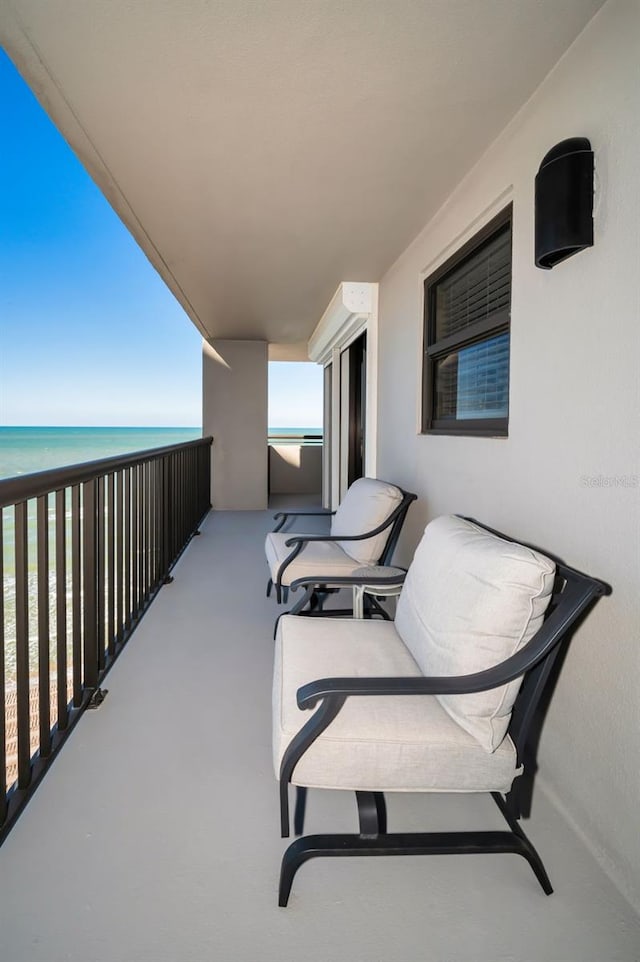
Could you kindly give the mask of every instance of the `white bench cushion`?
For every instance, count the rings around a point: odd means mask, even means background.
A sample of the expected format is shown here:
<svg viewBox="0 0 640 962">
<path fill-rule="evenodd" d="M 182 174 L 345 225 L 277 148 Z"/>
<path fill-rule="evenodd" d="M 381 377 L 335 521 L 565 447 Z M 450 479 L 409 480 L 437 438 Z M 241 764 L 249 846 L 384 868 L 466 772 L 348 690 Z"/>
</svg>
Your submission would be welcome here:
<svg viewBox="0 0 640 962">
<path fill-rule="evenodd" d="M 351 574 L 360 566 L 360 562 L 344 552 L 338 543 L 330 542 L 310 542 L 304 546 L 292 563 L 285 570 L 282 580 L 283 585 L 288 586 L 295 580 L 302 577 L 322 575 L 327 576 L 346 576 Z M 294 548 L 286 546 L 286 541 L 295 535 L 291 533 L 271 532 L 266 536 L 265 549 L 272 580 L 276 583 L 279 567 Z"/>
<path fill-rule="evenodd" d="M 492 755 L 484 751 L 476 739 L 463 730 L 445 711 L 434 696 L 355 696 L 348 698 L 337 717 L 305 753 L 294 770 L 291 783 L 309 787 L 356 790 L 463 792 L 490 791 L 507 792 L 517 774 L 515 749 L 508 736 Z M 299 686 L 325 677 L 418 676 L 421 672 L 390 622 L 313 618 L 286 616 L 280 620 L 276 644 L 273 697 L 273 743 L 276 777 L 287 746 L 313 713 L 297 708 L 296 695 Z"/>
<path fill-rule="evenodd" d="M 353 482 L 332 519 L 331 530 L 332 536 L 361 534 L 376 528 L 386 520 L 402 500 L 402 492 L 396 486 L 384 481 L 370 478 L 362 478 Z M 391 531 L 390 527 L 372 538 L 361 541 L 350 541 L 338 542 L 344 551 L 362 565 L 376 564 L 383 552 Z"/>
<path fill-rule="evenodd" d="M 410 568 L 398 606 L 395 624 L 400 635 L 423 673 L 431 676 L 468 674 L 488 668 L 505 660 L 528 642 L 540 626 L 551 595 L 556 565 L 538 552 L 502 539 L 465 520 L 452 516 L 436 518 L 428 525 Z M 490 753 L 501 745 L 509 723 L 512 706 L 520 686 L 518 678 L 505 687 L 469 695 L 439 696 L 439 701 L 448 713 Z"/>
</svg>

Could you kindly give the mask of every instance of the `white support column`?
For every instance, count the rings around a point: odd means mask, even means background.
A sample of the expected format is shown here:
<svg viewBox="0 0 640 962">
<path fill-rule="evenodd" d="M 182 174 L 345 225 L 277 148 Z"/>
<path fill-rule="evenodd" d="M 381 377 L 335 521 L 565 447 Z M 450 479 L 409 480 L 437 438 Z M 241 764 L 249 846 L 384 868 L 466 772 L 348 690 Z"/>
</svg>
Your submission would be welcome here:
<svg viewBox="0 0 640 962">
<path fill-rule="evenodd" d="M 212 506 L 219 510 L 265 510 L 268 502 L 267 443 L 268 367 L 268 344 L 263 341 L 217 340 L 212 344 L 203 341 L 203 429 L 205 435 L 213 435 L 212 462 Z"/>
</svg>

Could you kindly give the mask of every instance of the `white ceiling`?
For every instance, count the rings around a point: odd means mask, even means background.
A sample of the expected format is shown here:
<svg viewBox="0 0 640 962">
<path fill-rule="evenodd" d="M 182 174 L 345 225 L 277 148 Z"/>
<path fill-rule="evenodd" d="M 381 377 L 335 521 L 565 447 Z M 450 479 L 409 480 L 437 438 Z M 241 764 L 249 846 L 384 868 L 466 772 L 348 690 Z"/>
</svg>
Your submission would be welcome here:
<svg viewBox="0 0 640 962">
<path fill-rule="evenodd" d="M 255 338 L 291 345 L 308 337 L 341 280 L 378 280 L 535 88 L 603 2 L 599 0 L 108 0 L 0 0 L 0 39 L 38 97 L 197 326 L 208 337 Z"/>
</svg>

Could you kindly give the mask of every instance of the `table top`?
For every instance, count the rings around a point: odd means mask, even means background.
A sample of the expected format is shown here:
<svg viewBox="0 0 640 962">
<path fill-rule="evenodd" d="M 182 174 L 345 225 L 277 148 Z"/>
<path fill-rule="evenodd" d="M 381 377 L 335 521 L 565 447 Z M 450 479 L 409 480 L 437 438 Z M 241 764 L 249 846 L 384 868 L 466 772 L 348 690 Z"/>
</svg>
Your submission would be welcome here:
<svg viewBox="0 0 640 962">
<path fill-rule="evenodd" d="M 364 578 L 370 576 L 375 580 L 379 578 L 391 578 L 395 576 L 407 574 L 405 569 L 389 566 L 363 566 L 352 572 L 353 577 Z"/>
</svg>

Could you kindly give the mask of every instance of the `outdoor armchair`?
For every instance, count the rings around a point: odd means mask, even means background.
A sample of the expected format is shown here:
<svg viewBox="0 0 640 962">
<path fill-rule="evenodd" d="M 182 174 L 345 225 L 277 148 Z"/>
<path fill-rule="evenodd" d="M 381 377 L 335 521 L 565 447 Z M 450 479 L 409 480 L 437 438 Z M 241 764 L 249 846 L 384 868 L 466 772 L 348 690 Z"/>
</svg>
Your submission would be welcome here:
<svg viewBox="0 0 640 962">
<path fill-rule="evenodd" d="M 315 857 L 513 852 L 527 859 L 547 895 L 553 890 L 541 859 L 517 821 L 526 814 L 541 720 L 537 711 L 544 704 L 574 626 L 598 597 L 611 591 L 608 586 L 536 550 L 513 541 L 467 519 L 447 515 L 429 524 L 408 572 L 394 621 L 338 620 L 284 616 L 280 622 L 276 644 L 273 695 L 273 738 L 275 771 L 280 782 L 281 836 L 289 836 L 288 785 L 296 784 L 295 832 L 302 835 L 307 788 L 355 791 L 359 818 L 359 833 L 302 836 L 289 846 L 282 861 L 279 903 L 286 906 L 295 872 L 306 861 Z M 388 833 L 383 792 L 490 793 L 506 821 L 509 831 Z"/>
<path fill-rule="evenodd" d="M 390 561 L 409 507 L 417 497 L 388 482 L 370 478 L 360 478 L 351 485 L 336 512 L 282 512 L 275 515 L 278 525 L 266 538 L 265 551 L 270 570 L 267 592 L 268 597 L 274 585 L 278 602 L 287 601 L 289 588 L 295 580 L 313 577 L 320 585 L 324 579 L 348 576 L 362 566 L 384 565 Z M 304 534 L 282 531 L 283 526 L 293 517 L 328 515 L 332 517 L 330 534 Z"/>
</svg>

